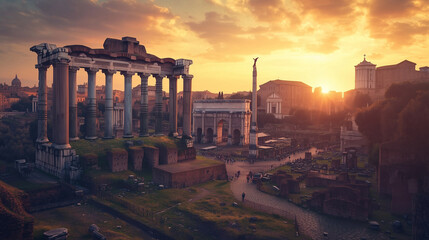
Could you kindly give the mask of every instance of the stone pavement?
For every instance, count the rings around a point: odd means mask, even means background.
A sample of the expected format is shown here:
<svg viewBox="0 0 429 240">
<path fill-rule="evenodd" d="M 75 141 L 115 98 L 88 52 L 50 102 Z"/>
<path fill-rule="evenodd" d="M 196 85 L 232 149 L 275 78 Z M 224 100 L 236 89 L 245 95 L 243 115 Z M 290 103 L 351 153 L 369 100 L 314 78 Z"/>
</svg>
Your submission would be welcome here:
<svg viewBox="0 0 429 240">
<path fill-rule="evenodd" d="M 255 184 L 246 182 L 246 176 L 249 171 L 256 172 L 269 170 L 271 166 L 276 167 L 290 160 L 286 159 L 282 161 L 264 161 L 251 164 L 243 162 L 237 162 L 233 164 L 227 164 L 228 176 L 233 176 L 239 169 L 241 174 L 239 178 L 233 181 L 231 185 L 232 192 L 237 200 L 241 201 L 241 196 L 242 192 L 246 193 L 245 201 L 249 201 L 267 207 L 278 209 L 278 214 L 283 216 L 291 220 L 296 217 L 298 222 L 300 233 L 308 236 L 315 240 L 336 239 L 334 240 L 388 239 L 386 235 L 380 232 L 373 231 L 368 228 L 366 223 L 337 218 L 322 214 L 306 210 L 284 199 L 277 197 L 258 191 Z M 291 155 L 291 160 L 298 158 L 304 158 L 304 152 Z M 323 237 L 323 232 L 328 232 L 328 238 Z M 314 153 L 317 150 L 314 148 L 310 150 Z"/>
</svg>

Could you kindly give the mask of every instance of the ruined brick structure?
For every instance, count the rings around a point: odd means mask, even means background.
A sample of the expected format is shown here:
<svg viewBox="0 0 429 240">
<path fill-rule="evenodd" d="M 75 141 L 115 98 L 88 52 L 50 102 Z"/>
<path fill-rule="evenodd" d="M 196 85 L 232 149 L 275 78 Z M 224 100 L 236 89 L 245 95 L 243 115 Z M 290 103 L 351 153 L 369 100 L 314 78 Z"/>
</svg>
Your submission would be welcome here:
<svg viewBox="0 0 429 240">
<path fill-rule="evenodd" d="M 130 147 L 128 151 L 129 162 L 128 164 L 130 169 L 132 170 L 141 171 L 142 169 L 143 160 L 144 156 L 144 151 L 142 147 Z"/>
<path fill-rule="evenodd" d="M 312 208 L 321 211 L 326 214 L 347 218 L 366 221 L 371 209 L 370 205 L 370 201 L 368 197 L 369 185 L 370 184 L 366 184 L 366 186 L 354 187 L 351 185 L 344 185 L 330 186 L 327 190 L 314 192 L 311 199 L 306 203 Z"/>
<path fill-rule="evenodd" d="M 111 172 L 118 172 L 128 170 L 128 153 L 125 149 L 114 148 L 107 152 L 107 159 L 109 168 Z"/>
<path fill-rule="evenodd" d="M 191 162 L 180 163 L 176 164 L 168 165 L 161 165 L 153 169 L 153 181 L 158 184 L 162 184 L 168 187 L 178 188 L 182 188 L 191 186 L 200 183 L 206 182 L 212 180 L 226 180 L 227 178 L 226 167 L 224 163 L 220 162 L 217 164 L 210 166 L 197 166 Z"/>
</svg>

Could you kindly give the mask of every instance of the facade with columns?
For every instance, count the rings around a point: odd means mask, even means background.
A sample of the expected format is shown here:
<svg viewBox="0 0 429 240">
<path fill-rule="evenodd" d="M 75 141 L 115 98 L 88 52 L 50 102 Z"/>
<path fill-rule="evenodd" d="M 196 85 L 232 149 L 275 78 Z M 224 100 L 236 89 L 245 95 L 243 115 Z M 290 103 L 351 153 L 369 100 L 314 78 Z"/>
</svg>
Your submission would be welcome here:
<svg viewBox="0 0 429 240">
<path fill-rule="evenodd" d="M 145 47 L 132 37 L 124 37 L 120 40 L 108 38 L 104 42 L 103 49 L 93 49 L 80 45 L 71 45 L 63 47 L 58 47 L 53 44 L 44 43 L 34 46 L 30 50 L 37 53 L 38 62 L 35 67 L 39 70 L 38 117 L 38 131 L 36 159 L 36 166 L 45 171 L 62 178 L 66 178 L 71 176 L 70 168 L 75 158 L 75 154 L 68 141 L 78 140 L 77 101 L 77 93 L 76 76 L 78 69 L 84 69 L 88 75 L 87 105 L 86 114 L 86 134 L 85 139 L 92 140 L 97 139 L 96 126 L 96 74 L 102 72 L 105 76 L 105 121 L 104 138 L 114 138 L 113 93 L 113 74 L 120 73 L 124 78 L 124 83 L 123 138 L 133 138 L 132 123 L 132 76 L 136 74 L 141 78 L 140 136 L 148 136 L 148 77 L 153 76 L 156 80 L 156 118 L 155 135 L 162 135 L 162 79 L 168 76 L 169 82 L 170 123 L 169 130 L 171 134 L 177 135 L 177 80 L 181 75 L 183 79 L 184 100 L 183 117 L 183 134 L 191 136 L 191 90 L 193 76 L 189 74 L 189 67 L 193 61 L 183 59 L 159 58 L 146 52 Z M 46 73 L 51 64 L 53 68 L 53 139 L 47 139 L 47 94 Z"/>
<path fill-rule="evenodd" d="M 252 101 L 245 99 L 209 99 L 205 100 L 197 100 L 193 102 L 193 131 L 194 142 L 199 143 L 211 143 L 220 144 L 226 141 L 228 145 L 245 145 L 249 144 L 250 120 L 251 116 L 250 103 Z"/>
</svg>

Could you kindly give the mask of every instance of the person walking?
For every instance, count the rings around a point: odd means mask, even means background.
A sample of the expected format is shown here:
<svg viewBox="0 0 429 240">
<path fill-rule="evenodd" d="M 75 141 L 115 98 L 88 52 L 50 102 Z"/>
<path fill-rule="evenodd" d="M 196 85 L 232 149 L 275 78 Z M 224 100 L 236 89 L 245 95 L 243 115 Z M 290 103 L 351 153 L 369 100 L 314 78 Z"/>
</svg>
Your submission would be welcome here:
<svg viewBox="0 0 429 240">
<path fill-rule="evenodd" d="M 245 197 L 245 193 L 243 191 L 242 196 L 242 202 L 244 202 Z"/>
</svg>

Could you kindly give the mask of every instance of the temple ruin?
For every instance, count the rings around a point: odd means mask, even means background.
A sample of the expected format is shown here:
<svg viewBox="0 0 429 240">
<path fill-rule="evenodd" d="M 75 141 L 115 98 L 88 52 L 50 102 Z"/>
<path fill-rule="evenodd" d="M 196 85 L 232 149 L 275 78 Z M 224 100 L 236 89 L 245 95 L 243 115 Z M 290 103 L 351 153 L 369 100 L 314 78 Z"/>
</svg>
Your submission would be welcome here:
<svg viewBox="0 0 429 240">
<path fill-rule="evenodd" d="M 125 94 L 123 114 L 124 128 L 123 138 L 133 138 L 132 119 L 132 76 L 138 74 L 141 79 L 140 136 L 148 136 L 148 117 L 148 77 L 152 75 L 156 80 L 156 116 L 155 135 L 162 135 L 162 81 L 166 76 L 169 80 L 169 133 L 177 136 L 177 81 L 181 76 L 183 80 L 183 135 L 191 136 L 191 96 L 193 75 L 189 75 L 189 67 L 192 63 L 192 60 L 183 59 L 161 58 L 146 52 L 146 48 L 133 37 L 123 37 L 122 40 L 107 38 L 103 45 L 103 49 L 94 49 L 81 45 L 73 45 L 58 47 L 54 44 L 44 43 L 31 47 L 30 50 L 38 54 L 36 67 L 39 73 L 39 82 L 37 110 L 38 114 L 38 134 L 36 152 L 36 166 L 42 170 L 61 178 L 74 178 L 76 170 L 73 163 L 77 158 L 75 151 L 71 148 L 69 141 L 78 140 L 77 102 L 76 95 L 76 79 L 77 71 L 82 68 L 88 73 L 88 85 L 86 119 L 86 132 L 85 139 L 92 140 L 97 139 L 96 128 L 96 74 L 100 71 L 105 74 L 105 93 L 106 97 L 104 138 L 114 138 L 113 82 L 113 74 L 118 73 L 124 76 L 124 86 Z M 47 69 L 53 65 L 53 110 L 52 114 L 53 132 L 52 139 L 47 138 L 47 86 L 46 77 Z"/>
</svg>

